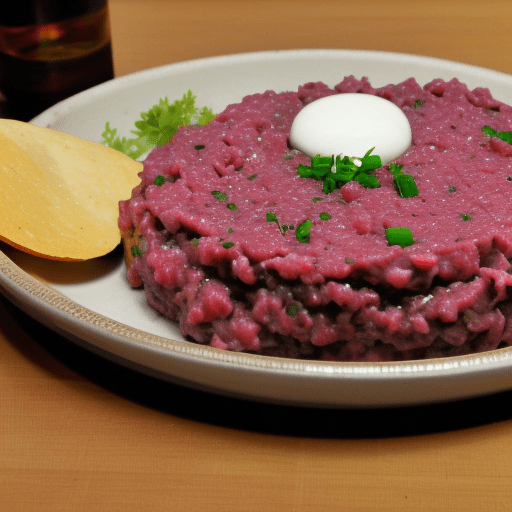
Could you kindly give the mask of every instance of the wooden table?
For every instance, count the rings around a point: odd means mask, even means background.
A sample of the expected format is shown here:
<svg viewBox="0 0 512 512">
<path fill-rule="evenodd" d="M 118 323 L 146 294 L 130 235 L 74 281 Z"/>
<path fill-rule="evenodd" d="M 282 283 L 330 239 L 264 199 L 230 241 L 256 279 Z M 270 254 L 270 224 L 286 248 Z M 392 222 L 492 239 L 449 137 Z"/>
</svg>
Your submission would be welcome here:
<svg viewBox="0 0 512 512">
<path fill-rule="evenodd" d="M 512 392 L 453 404 L 385 410 L 355 411 L 312 410 L 263 405 L 214 396 L 164 383 L 115 365 L 85 351 L 41 327 L 1 297 L 0 302 L 0 511 L 259 511 L 512 511 Z M 489 3 L 449 0 L 360 0 L 356 2 L 322 0 L 109 0 L 116 74 L 120 75 L 161 64 L 228 53 L 274 49 L 321 47 L 388 50 L 442 57 L 512 73 L 511 31 L 512 3 L 502 0 Z"/>
</svg>

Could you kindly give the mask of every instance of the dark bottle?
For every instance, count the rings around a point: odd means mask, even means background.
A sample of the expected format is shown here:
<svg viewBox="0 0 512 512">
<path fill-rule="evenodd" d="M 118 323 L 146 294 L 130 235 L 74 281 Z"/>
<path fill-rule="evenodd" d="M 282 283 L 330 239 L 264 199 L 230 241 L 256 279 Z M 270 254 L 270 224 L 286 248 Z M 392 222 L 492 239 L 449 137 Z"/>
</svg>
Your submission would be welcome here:
<svg viewBox="0 0 512 512">
<path fill-rule="evenodd" d="M 0 117 L 9 117 L 27 121 L 52 105 L 76 93 L 113 78 L 113 68 L 107 0 L 15 0 L 9 3 L 9 10 L 0 10 L 0 91 L 3 97 L 0 103 Z"/>
</svg>

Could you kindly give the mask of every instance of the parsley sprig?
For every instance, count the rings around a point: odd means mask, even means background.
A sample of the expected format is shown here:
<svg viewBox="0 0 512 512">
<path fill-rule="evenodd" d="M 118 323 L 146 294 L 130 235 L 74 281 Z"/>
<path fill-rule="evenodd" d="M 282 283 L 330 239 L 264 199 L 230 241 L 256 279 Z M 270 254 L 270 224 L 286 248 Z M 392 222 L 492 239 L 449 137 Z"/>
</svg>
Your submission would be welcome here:
<svg viewBox="0 0 512 512">
<path fill-rule="evenodd" d="M 108 121 L 105 126 L 105 130 L 102 134 L 102 143 L 135 159 L 140 157 L 157 145 L 163 145 L 171 139 L 179 126 L 193 124 L 206 125 L 215 117 L 211 109 L 204 107 L 200 110 L 195 103 L 196 98 L 189 89 L 180 100 L 169 103 L 168 97 L 162 98 L 146 112 L 141 112 L 139 120 L 134 122 L 136 130 L 130 131 L 136 137 L 119 137 L 117 128 L 112 128 Z"/>
</svg>

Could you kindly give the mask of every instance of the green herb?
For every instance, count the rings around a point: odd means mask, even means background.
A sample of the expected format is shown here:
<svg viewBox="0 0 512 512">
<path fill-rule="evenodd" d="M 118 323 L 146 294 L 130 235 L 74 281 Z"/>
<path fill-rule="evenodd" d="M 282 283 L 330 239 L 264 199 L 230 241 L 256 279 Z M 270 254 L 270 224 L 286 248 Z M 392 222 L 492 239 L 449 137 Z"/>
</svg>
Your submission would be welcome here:
<svg viewBox="0 0 512 512">
<path fill-rule="evenodd" d="M 307 178 L 312 178 L 318 181 L 323 181 L 323 192 L 326 194 L 333 192 L 336 188 L 354 180 L 368 188 L 375 188 L 380 187 L 378 179 L 370 173 L 382 166 L 381 160 L 379 156 L 371 154 L 375 148 L 371 148 L 360 160 L 360 165 L 355 164 L 356 157 L 350 158 L 346 156 L 342 158 L 338 155 L 335 160 L 333 155 L 328 157 L 317 155 L 312 157 L 310 166 L 300 164 L 297 168 L 297 172 L 300 177 Z"/>
<path fill-rule="evenodd" d="M 236 203 L 228 203 L 227 206 L 227 208 L 233 211 L 237 210 L 237 208 L 235 204 Z"/>
<path fill-rule="evenodd" d="M 296 238 L 299 242 L 304 243 L 310 243 L 311 221 L 307 219 L 297 227 L 296 232 Z"/>
<path fill-rule="evenodd" d="M 481 131 L 491 136 L 492 137 L 497 137 L 501 139 L 510 144 L 512 144 L 512 131 L 508 131 L 498 132 L 489 126 L 487 125 L 483 127 Z"/>
<path fill-rule="evenodd" d="M 399 164 L 390 164 L 390 171 L 393 173 L 395 186 L 397 190 L 401 197 L 409 198 L 417 196 L 419 192 L 413 176 L 403 173 L 402 170 L 403 166 Z"/>
<path fill-rule="evenodd" d="M 219 191 L 212 191 L 211 194 L 216 200 L 221 201 L 225 201 L 227 198 L 227 194 L 223 192 Z"/>
<path fill-rule="evenodd" d="M 275 222 L 279 227 L 279 222 L 276 215 L 272 212 L 267 212 L 266 215 L 266 221 L 269 222 Z"/>
<path fill-rule="evenodd" d="M 320 218 L 323 220 L 328 220 L 332 217 L 331 216 L 329 213 L 325 212 L 321 212 L 320 214 Z"/>
<path fill-rule="evenodd" d="M 464 221 L 469 221 L 471 219 L 471 215 L 466 213 L 462 213 L 464 214 L 460 214 L 461 219 Z"/>
<path fill-rule="evenodd" d="M 228 227 L 226 231 L 229 233 L 233 233 L 233 231 L 234 231 L 232 227 Z"/>
<path fill-rule="evenodd" d="M 135 257 L 140 257 L 141 255 L 140 249 L 139 249 L 138 245 L 133 245 L 131 248 L 131 254 Z"/>
<path fill-rule="evenodd" d="M 205 149 L 206 146 L 203 144 L 199 144 L 194 146 L 195 150 L 200 150 Z"/>
<path fill-rule="evenodd" d="M 234 246 L 234 243 L 232 242 L 225 242 L 222 244 L 223 248 L 228 249 Z"/>
<path fill-rule="evenodd" d="M 162 186 L 165 182 L 166 180 L 164 176 L 160 175 L 156 176 L 156 177 L 154 181 L 154 184 L 158 186 Z"/>
<path fill-rule="evenodd" d="M 300 311 L 299 307 L 295 304 L 289 304 L 286 308 L 285 312 L 286 312 L 287 315 L 293 318 L 297 316 L 298 315 Z"/>
<path fill-rule="evenodd" d="M 363 187 L 368 188 L 379 188 L 380 184 L 377 179 L 374 175 L 363 173 L 361 173 L 356 176 L 355 175 L 354 181 L 360 183 Z"/>
<path fill-rule="evenodd" d="M 207 125 L 214 117 L 212 110 L 204 106 L 200 111 L 195 104 L 196 98 L 189 89 L 183 96 L 181 100 L 177 100 L 170 104 L 167 97 L 163 98 L 146 112 L 141 112 L 139 120 L 134 122 L 136 130 L 130 131 L 136 137 L 119 137 L 116 128 L 111 128 L 108 121 L 105 126 L 102 143 L 131 157 L 136 159 L 157 145 L 163 145 L 171 139 L 179 126 L 191 124 Z"/>
<path fill-rule="evenodd" d="M 247 178 L 249 181 L 253 181 L 257 176 L 257 174 L 253 174 Z"/>
<path fill-rule="evenodd" d="M 316 203 L 322 200 L 321 199 L 320 197 L 313 197 L 312 202 L 314 203 Z"/>
<path fill-rule="evenodd" d="M 199 242 L 200 241 L 196 238 L 195 238 L 191 239 L 191 241 L 192 245 L 197 246 L 198 246 Z"/>
<path fill-rule="evenodd" d="M 412 107 L 416 109 L 420 107 L 424 104 L 424 101 L 420 99 L 417 99 Z"/>
<path fill-rule="evenodd" d="M 448 192 L 453 193 L 457 191 L 456 187 L 454 185 L 450 185 L 446 188 L 448 188 Z"/>
<path fill-rule="evenodd" d="M 386 235 L 389 245 L 399 245 L 404 248 L 413 244 L 414 242 L 411 230 L 407 228 L 386 228 Z"/>
<path fill-rule="evenodd" d="M 272 212 L 267 212 L 266 214 L 266 218 L 267 222 L 275 222 L 278 227 L 280 231 L 283 236 L 285 235 L 286 231 L 295 229 L 293 225 L 285 224 L 281 226 L 278 220 L 276 215 Z"/>
</svg>

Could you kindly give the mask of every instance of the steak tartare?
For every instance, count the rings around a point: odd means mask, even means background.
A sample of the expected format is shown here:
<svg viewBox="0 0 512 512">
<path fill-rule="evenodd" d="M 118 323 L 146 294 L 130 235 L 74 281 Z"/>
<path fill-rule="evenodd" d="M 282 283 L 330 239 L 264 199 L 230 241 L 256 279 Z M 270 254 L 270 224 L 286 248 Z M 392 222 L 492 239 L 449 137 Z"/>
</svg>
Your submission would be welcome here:
<svg viewBox="0 0 512 512">
<path fill-rule="evenodd" d="M 140 185 L 134 189 L 130 200 L 121 203 L 119 223 L 127 253 L 129 284 L 144 288 L 150 305 L 177 323 L 186 339 L 218 348 L 274 356 L 341 361 L 391 361 L 453 356 L 495 349 L 512 344 L 512 214 L 512 146 L 502 134 L 512 130 L 512 108 L 494 99 L 486 88 L 469 89 L 459 81 L 435 80 L 421 88 L 414 79 L 374 89 L 365 77 L 361 81 L 350 75 L 333 89 L 322 83 L 307 83 L 295 92 L 266 92 L 245 97 L 241 103 L 230 105 L 206 126 L 182 126 L 170 142 L 153 150 L 144 163 Z M 393 163 L 414 179 L 419 194 L 403 198 L 397 191 L 389 164 L 373 171 L 380 186 L 373 189 L 353 180 L 325 194 L 320 181 L 300 176 L 297 167 L 311 165 L 311 159 L 290 145 L 289 137 L 292 120 L 305 105 L 324 96 L 354 92 L 380 96 L 401 107 L 412 128 L 412 145 Z M 387 228 L 407 228 L 413 236 L 412 246 L 391 245 L 386 235 Z"/>
</svg>

